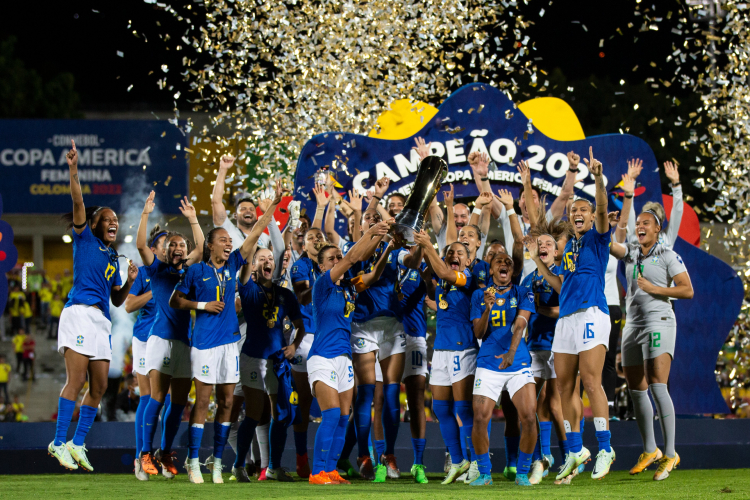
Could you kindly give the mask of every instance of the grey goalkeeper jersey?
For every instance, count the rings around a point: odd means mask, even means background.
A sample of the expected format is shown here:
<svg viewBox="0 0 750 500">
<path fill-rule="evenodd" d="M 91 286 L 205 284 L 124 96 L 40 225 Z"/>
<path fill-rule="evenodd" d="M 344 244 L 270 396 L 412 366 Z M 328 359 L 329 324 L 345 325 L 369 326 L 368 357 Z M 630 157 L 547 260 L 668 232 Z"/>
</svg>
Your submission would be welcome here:
<svg viewBox="0 0 750 500">
<path fill-rule="evenodd" d="M 627 255 L 622 259 L 626 264 L 627 292 L 626 302 L 627 322 L 634 326 L 646 326 L 653 323 L 668 320 L 674 321 L 675 317 L 668 297 L 659 295 L 652 295 L 640 289 L 637 283 L 639 275 L 638 268 L 640 262 L 640 275 L 657 287 L 670 287 L 675 276 L 687 271 L 683 261 L 677 253 L 661 244 L 657 244 L 653 251 L 645 256 L 641 255 L 640 244 L 627 244 Z"/>
</svg>

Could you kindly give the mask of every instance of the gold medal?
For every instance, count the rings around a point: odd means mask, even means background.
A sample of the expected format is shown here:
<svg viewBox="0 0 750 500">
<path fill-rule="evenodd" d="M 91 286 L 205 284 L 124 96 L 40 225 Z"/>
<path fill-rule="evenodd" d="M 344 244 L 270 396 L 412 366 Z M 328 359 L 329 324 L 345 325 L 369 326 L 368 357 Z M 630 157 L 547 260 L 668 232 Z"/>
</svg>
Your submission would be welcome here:
<svg viewBox="0 0 750 500">
<path fill-rule="evenodd" d="M 355 304 L 351 302 L 346 302 L 345 310 L 345 314 L 347 318 L 355 309 Z"/>
<path fill-rule="evenodd" d="M 446 310 L 448 307 L 448 302 L 444 299 L 439 302 L 439 307 L 444 310 Z"/>
<path fill-rule="evenodd" d="M 273 328 L 275 325 L 275 321 L 273 320 L 268 320 L 267 323 L 268 328 Z"/>
<path fill-rule="evenodd" d="M 494 286 L 489 286 L 487 290 L 490 294 L 494 294 L 493 295 L 497 293 L 497 291 Z"/>
<path fill-rule="evenodd" d="M 576 268 L 575 264 L 571 262 L 569 267 L 570 271 L 571 272 L 575 272 Z"/>
</svg>

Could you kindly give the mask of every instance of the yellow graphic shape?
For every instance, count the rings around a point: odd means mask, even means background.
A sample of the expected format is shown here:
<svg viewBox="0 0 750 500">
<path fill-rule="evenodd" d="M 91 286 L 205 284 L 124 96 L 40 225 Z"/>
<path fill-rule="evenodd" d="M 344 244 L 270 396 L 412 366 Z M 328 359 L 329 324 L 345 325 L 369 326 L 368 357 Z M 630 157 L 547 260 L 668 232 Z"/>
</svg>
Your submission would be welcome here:
<svg viewBox="0 0 750 500">
<path fill-rule="evenodd" d="M 380 131 L 374 129 L 369 132 L 369 137 L 388 140 L 397 140 L 406 139 L 416 135 L 437 113 L 438 109 L 428 104 L 421 101 L 414 103 L 407 99 L 402 99 L 393 102 L 388 110 L 384 112 L 378 117 L 377 121 Z"/>
</svg>

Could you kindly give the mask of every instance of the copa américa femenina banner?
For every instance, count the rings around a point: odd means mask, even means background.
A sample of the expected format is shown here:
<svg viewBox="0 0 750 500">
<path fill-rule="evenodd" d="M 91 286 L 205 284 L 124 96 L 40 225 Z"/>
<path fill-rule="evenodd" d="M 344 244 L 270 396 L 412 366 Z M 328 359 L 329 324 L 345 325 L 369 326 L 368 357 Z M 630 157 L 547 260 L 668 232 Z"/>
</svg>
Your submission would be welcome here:
<svg viewBox="0 0 750 500">
<path fill-rule="evenodd" d="M 418 157 L 413 149 L 415 136 L 431 143 L 432 153 L 442 157 L 450 167 L 444 184 L 453 183 L 456 197 L 475 197 L 478 193 L 466 158 L 473 151 L 487 152 L 498 166 L 489 176 L 493 189 L 508 188 L 518 197 L 522 183 L 515 164 L 521 159 L 527 160 L 532 170 L 533 181 L 550 200 L 559 194 L 568 166 L 566 152 L 573 151 L 583 158 L 588 156 L 589 146 L 593 147 L 594 156 L 603 163 L 611 210 L 619 210 L 621 195 L 618 185 L 622 175 L 627 172 L 627 159 L 641 158 L 644 165 L 634 205 L 638 212 L 646 201 L 664 202 L 655 154 L 644 141 L 634 136 L 619 133 L 586 137 L 572 109 L 559 99 L 543 98 L 516 105 L 501 91 L 485 84 L 470 84 L 456 91 L 436 109 L 423 103 L 397 102 L 379 118 L 380 129 L 366 136 L 337 131 L 316 135 L 305 144 L 298 160 L 295 181 L 295 195 L 310 213 L 314 213 L 315 201 L 310 195 L 318 169 L 327 168 L 338 182 L 339 191 L 366 190 L 379 178 L 387 175 L 391 180 L 389 192 L 397 191 L 408 196 L 418 167 Z M 680 237 L 674 248 L 682 257 L 691 276 L 695 291 L 694 299 L 675 301 L 678 330 L 676 351 L 670 379 L 670 386 L 677 413 L 727 413 L 727 408 L 713 375 L 718 353 L 739 313 L 743 295 L 742 282 L 731 267 Z M 593 178 L 582 161 L 574 194 L 594 200 L 595 190 Z M 346 233 L 346 221 L 338 215 L 337 228 L 342 235 Z M 685 230 L 691 222 L 683 218 L 681 233 Z"/>
<path fill-rule="evenodd" d="M 184 150 L 188 143 L 187 138 L 176 127 L 166 121 L 122 120 L 0 120 L 0 192 L 4 197 L 6 213 L 50 213 L 59 214 L 71 211 L 68 168 L 65 156 L 71 147 L 71 139 L 75 140 L 79 155 L 78 169 L 84 198 L 87 205 L 105 205 L 121 211 L 120 200 L 126 189 L 128 180 L 143 175 L 148 184 L 156 184 L 157 202 L 169 207 L 175 203 L 174 198 L 188 193 L 187 159 Z"/>
</svg>

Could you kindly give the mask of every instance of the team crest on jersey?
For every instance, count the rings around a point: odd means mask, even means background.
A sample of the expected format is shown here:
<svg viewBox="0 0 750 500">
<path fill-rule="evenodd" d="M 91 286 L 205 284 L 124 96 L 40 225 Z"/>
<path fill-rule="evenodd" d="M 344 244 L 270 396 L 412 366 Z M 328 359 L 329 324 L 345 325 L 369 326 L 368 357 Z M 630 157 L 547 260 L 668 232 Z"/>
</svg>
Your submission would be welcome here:
<svg viewBox="0 0 750 500">
<path fill-rule="evenodd" d="M 364 348 L 365 346 L 365 340 L 363 339 L 357 339 L 356 344 L 358 348 Z"/>
<path fill-rule="evenodd" d="M 293 363 L 291 364 L 298 364 L 302 363 L 303 359 L 302 355 L 298 355 L 293 359 Z"/>
<path fill-rule="evenodd" d="M 171 362 L 171 358 L 169 357 L 164 357 L 163 360 L 163 366 L 167 367 L 169 366 Z"/>
<path fill-rule="evenodd" d="M 139 368 L 145 368 L 145 357 L 141 357 L 140 359 L 139 357 Z"/>
<path fill-rule="evenodd" d="M 294 273 L 296 273 L 298 269 L 298 266 L 293 266 L 292 271 Z"/>
<path fill-rule="evenodd" d="M 76 345 L 78 346 L 82 346 L 84 341 L 84 336 L 82 335 L 78 335 L 76 338 Z"/>
<path fill-rule="evenodd" d="M 414 281 L 418 280 L 417 279 L 418 273 L 416 270 L 412 270 L 409 275 L 409 280 Z"/>
<path fill-rule="evenodd" d="M 658 264 L 659 258 L 660 257 L 655 255 L 651 260 L 651 263 L 654 264 Z"/>
<path fill-rule="evenodd" d="M 337 376 L 336 372 L 332 370 L 331 372 L 330 379 L 331 381 L 335 382 L 337 378 Z"/>
<path fill-rule="evenodd" d="M 209 373 L 209 366 L 207 365 L 203 365 L 202 368 L 201 373 L 203 376 L 207 376 Z"/>
<path fill-rule="evenodd" d="M 251 381 L 257 381 L 257 376 L 258 378 L 257 372 L 253 371 L 252 373 L 251 371 L 250 377 Z"/>
<path fill-rule="evenodd" d="M 486 275 L 486 272 L 482 270 L 482 271 L 479 272 L 479 278 L 481 279 L 485 279 Z"/>
<path fill-rule="evenodd" d="M 514 297 L 510 299 L 510 306 L 513 307 L 517 307 L 517 299 Z"/>
<path fill-rule="evenodd" d="M 475 388 L 480 388 L 481 384 L 481 379 L 477 379 L 475 382 Z"/>
</svg>

